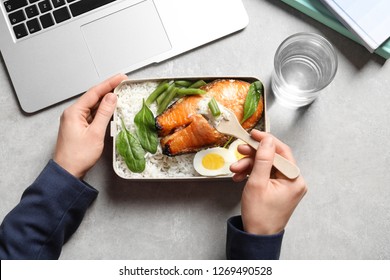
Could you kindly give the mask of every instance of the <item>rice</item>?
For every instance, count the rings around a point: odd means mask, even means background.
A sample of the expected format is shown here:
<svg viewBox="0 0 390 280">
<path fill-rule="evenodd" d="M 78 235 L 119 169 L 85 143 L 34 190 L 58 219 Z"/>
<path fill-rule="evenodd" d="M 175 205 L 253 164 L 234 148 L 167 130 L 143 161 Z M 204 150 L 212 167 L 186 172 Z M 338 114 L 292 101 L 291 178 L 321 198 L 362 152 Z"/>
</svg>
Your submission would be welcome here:
<svg viewBox="0 0 390 280">
<path fill-rule="evenodd" d="M 115 170 L 119 176 L 129 179 L 132 178 L 179 178 L 199 176 L 193 166 L 193 162 L 194 154 L 190 154 L 171 157 L 162 154 L 161 146 L 158 144 L 158 151 L 154 154 L 147 152 L 145 157 L 146 161 L 146 169 L 141 173 L 134 173 L 129 170 L 123 158 L 115 151 L 114 166 Z M 121 131 L 121 118 L 123 119 L 127 129 L 134 135 L 136 135 L 135 130 L 134 117 L 142 108 L 143 99 L 146 99 L 158 85 L 158 82 L 152 81 L 147 81 L 145 82 L 125 83 L 118 93 L 118 100 L 116 113 L 114 117 L 117 132 Z M 154 103 L 149 106 L 155 117 L 156 115 L 157 107 Z"/>
</svg>

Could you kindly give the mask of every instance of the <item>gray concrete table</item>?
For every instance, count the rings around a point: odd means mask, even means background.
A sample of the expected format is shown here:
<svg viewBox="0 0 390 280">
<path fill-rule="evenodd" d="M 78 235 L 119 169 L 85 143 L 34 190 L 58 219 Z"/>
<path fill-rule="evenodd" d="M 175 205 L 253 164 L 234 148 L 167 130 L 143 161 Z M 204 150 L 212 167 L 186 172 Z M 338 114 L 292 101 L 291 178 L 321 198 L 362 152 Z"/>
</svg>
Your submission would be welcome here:
<svg viewBox="0 0 390 280">
<path fill-rule="evenodd" d="M 271 132 L 291 146 L 310 190 L 295 212 L 286 229 L 281 255 L 281 259 L 390 259 L 390 153 L 389 149 L 390 133 L 390 64 L 378 56 L 371 54 L 359 45 L 284 4 L 279 1 L 243 0 L 250 18 L 249 26 L 243 31 L 169 60 L 129 74 L 129 78 L 142 78 L 172 76 L 222 76 L 231 75 L 260 77 L 268 91 L 275 50 L 282 40 L 293 33 L 307 31 L 323 35 L 334 44 L 339 58 L 338 72 L 333 82 L 310 107 L 296 111 L 285 109 L 274 103 L 273 96 L 269 94 L 268 112 L 271 124 Z M 227 181 L 200 183 L 148 182 L 136 183 L 123 180 L 116 176 L 112 168 L 112 139 L 107 136 L 104 154 L 96 166 L 90 171 L 85 180 L 98 189 L 101 193 L 88 212 L 79 229 L 63 249 L 61 259 L 225 259 L 226 218 L 240 213 L 240 197 L 243 185 Z M 0 73 L 0 118 L 1 122 L 0 161 L 0 217 L 2 218 L 17 204 L 24 189 L 35 179 L 52 155 L 55 144 L 60 115 L 74 100 L 60 104 L 36 114 L 27 116 L 20 110 L 4 65 L 1 60 Z"/>
</svg>

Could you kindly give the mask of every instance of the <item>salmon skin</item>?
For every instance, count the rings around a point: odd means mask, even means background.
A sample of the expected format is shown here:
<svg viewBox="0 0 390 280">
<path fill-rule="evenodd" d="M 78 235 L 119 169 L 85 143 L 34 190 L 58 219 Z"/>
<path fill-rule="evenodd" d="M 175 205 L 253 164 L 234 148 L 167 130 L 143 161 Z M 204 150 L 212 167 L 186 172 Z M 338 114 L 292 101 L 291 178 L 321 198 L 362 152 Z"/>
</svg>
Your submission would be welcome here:
<svg viewBox="0 0 390 280">
<path fill-rule="evenodd" d="M 227 79 L 219 79 L 205 85 L 201 89 L 207 92 L 203 95 L 193 95 L 184 97 L 180 99 L 173 104 L 166 110 L 155 118 L 158 135 L 160 138 L 160 143 L 164 155 L 173 156 L 195 152 L 209 147 L 222 146 L 228 141 L 229 137 L 220 133 L 198 112 L 199 108 L 198 104 L 204 98 L 209 98 L 214 97 L 218 103 L 232 110 L 240 121 L 243 117 L 244 113 L 244 105 L 250 84 L 246 81 Z M 263 109 L 263 95 L 261 98 L 255 113 L 242 124 L 243 128 L 247 130 L 251 129 L 256 126 L 262 115 Z"/>
</svg>

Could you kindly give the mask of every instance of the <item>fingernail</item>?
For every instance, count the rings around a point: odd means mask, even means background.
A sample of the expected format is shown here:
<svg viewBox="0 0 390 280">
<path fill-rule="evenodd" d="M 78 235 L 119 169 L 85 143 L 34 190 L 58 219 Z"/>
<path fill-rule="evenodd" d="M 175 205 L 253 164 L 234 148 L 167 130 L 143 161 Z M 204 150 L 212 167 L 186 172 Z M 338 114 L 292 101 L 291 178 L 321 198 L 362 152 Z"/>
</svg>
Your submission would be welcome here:
<svg viewBox="0 0 390 280">
<path fill-rule="evenodd" d="M 267 137 L 265 137 L 261 142 L 261 146 L 264 147 L 269 148 L 273 146 L 273 138 L 269 136 Z"/>
<path fill-rule="evenodd" d="M 112 93 L 108 93 L 105 98 L 106 101 L 110 104 L 115 104 L 117 99 L 116 95 Z"/>
</svg>

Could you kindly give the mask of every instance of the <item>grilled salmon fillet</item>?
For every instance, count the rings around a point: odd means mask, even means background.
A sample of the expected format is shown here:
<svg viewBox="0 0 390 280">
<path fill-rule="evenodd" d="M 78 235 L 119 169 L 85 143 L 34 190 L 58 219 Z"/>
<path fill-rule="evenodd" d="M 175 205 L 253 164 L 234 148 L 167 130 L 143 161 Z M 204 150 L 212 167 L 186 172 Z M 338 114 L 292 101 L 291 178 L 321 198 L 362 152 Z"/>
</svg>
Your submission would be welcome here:
<svg viewBox="0 0 390 280">
<path fill-rule="evenodd" d="M 222 79 L 224 80 L 216 80 L 200 88 L 206 91 L 206 95 L 196 95 L 183 97 L 173 104 L 165 111 L 156 118 L 156 126 L 163 153 L 169 156 L 174 156 L 187 153 L 195 152 L 208 147 L 224 145 L 230 137 L 220 133 L 213 127 L 208 122 L 202 115 L 198 113 L 199 108 L 198 104 L 204 98 L 209 98 L 214 97 L 218 103 L 232 110 L 240 121 L 243 117 L 244 113 L 244 105 L 250 84 L 244 81 Z M 256 125 L 262 116 L 263 108 L 263 95 L 255 113 L 242 124 L 243 128 L 250 129 Z"/>
</svg>

